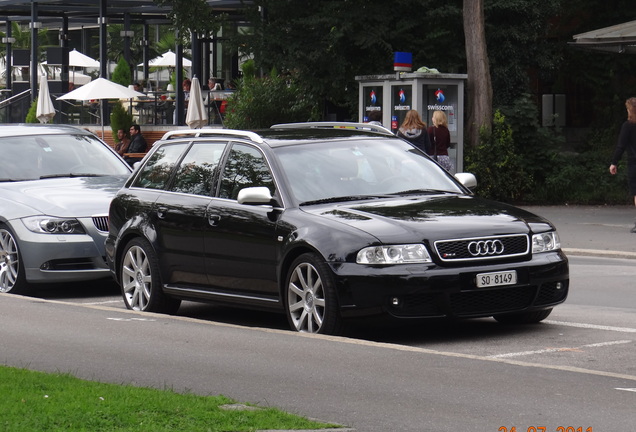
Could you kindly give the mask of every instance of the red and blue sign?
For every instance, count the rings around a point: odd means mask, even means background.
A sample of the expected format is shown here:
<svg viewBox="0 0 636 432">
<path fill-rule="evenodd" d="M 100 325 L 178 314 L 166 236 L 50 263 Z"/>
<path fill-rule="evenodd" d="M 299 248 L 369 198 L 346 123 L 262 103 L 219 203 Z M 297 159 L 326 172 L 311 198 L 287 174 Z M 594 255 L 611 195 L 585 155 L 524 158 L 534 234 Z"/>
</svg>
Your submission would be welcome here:
<svg viewBox="0 0 636 432">
<path fill-rule="evenodd" d="M 394 52 L 394 71 L 412 71 L 412 53 L 408 52 Z"/>
<path fill-rule="evenodd" d="M 438 103 L 443 103 L 445 100 L 445 96 L 442 90 L 440 89 L 438 89 L 438 90 L 434 92 L 434 94 Z"/>
</svg>

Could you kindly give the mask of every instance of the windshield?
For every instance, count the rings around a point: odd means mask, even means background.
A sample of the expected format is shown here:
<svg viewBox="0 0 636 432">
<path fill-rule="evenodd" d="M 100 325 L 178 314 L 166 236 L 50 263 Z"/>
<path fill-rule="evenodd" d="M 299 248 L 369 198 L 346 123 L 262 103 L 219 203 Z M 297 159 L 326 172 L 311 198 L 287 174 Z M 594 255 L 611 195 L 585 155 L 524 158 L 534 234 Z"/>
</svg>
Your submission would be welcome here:
<svg viewBox="0 0 636 432">
<path fill-rule="evenodd" d="M 2 163 L 0 167 L 0 181 L 16 181 L 58 177 L 89 176 L 126 176 L 131 173 L 126 164 L 97 139 L 90 136 L 78 135 L 26 135 L 0 138 L 0 154 L 2 154 Z"/>
<path fill-rule="evenodd" d="M 453 181 L 449 174 L 409 144 L 399 139 L 359 139 L 316 143 L 275 148 L 275 152 L 288 181 L 295 199 L 301 204 L 362 198 L 429 193 L 463 193 L 462 189 Z"/>
</svg>

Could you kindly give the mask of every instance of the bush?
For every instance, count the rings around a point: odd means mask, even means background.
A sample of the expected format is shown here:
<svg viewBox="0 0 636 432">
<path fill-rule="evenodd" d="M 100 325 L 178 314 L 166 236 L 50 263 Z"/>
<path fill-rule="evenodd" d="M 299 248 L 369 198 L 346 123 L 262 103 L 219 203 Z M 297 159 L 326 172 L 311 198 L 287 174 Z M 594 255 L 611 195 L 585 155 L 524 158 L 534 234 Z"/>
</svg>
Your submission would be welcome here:
<svg viewBox="0 0 636 432">
<path fill-rule="evenodd" d="M 131 68 L 127 61 L 121 56 L 113 72 L 111 77 L 111 81 L 116 83 L 127 87 L 132 84 L 132 77 Z"/>
<path fill-rule="evenodd" d="M 39 121 L 36 116 L 37 114 L 37 103 L 38 99 L 36 97 L 32 103 L 27 114 L 25 119 L 25 123 L 39 123 Z"/>
<path fill-rule="evenodd" d="M 227 128 L 250 129 L 267 128 L 276 123 L 299 122 L 309 121 L 318 118 L 316 104 L 307 96 L 308 92 L 304 91 L 294 80 L 280 76 L 274 72 L 270 76 L 263 78 L 257 78 L 246 75 L 238 82 L 236 92 L 228 99 L 224 123 Z"/>
<path fill-rule="evenodd" d="M 516 152 L 512 129 L 501 112 L 497 110 L 494 116 L 492 130 L 484 127 L 480 131 L 480 142 L 478 146 L 466 149 L 466 169 L 476 175 L 479 186 L 478 192 L 480 196 L 506 202 L 516 201 L 520 199 L 527 183 L 527 174 L 523 168 L 520 155 Z"/>
</svg>

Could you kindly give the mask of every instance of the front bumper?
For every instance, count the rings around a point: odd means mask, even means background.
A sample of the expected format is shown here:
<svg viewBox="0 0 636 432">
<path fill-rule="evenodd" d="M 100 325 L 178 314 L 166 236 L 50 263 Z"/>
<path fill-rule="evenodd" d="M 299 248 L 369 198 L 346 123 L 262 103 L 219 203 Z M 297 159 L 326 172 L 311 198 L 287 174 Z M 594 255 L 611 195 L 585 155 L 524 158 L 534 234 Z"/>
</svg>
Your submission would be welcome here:
<svg viewBox="0 0 636 432">
<path fill-rule="evenodd" d="M 530 261 L 496 264 L 483 264 L 459 267 L 443 267 L 433 264 L 416 266 L 409 265 L 378 267 L 349 264 L 331 265 L 335 273 L 342 316 L 359 316 L 386 314 L 400 318 L 417 318 L 450 317 L 455 318 L 484 317 L 498 314 L 530 311 L 550 308 L 566 300 L 569 287 L 569 272 L 567 258 L 561 251 L 534 255 Z M 517 284 L 484 288 L 478 288 L 476 284 L 476 274 L 499 271 L 517 270 Z"/>
<path fill-rule="evenodd" d="M 96 229 L 91 218 L 81 218 L 80 221 L 86 230 L 86 234 L 65 235 L 43 234 L 31 232 L 19 221 L 14 221 L 11 227 L 17 237 L 18 245 L 27 281 L 31 283 L 47 283 L 72 282 L 94 280 L 111 276 L 104 258 L 104 243 L 107 233 Z"/>
</svg>

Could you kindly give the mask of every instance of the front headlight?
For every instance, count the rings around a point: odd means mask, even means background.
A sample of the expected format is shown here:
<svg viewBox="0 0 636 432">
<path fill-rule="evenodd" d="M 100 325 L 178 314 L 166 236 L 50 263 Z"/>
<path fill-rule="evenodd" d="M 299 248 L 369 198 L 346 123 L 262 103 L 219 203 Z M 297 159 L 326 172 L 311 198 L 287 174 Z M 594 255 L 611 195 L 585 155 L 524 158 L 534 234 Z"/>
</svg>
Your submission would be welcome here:
<svg viewBox="0 0 636 432">
<path fill-rule="evenodd" d="M 71 218 L 59 218 L 47 216 L 35 216 L 24 218 L 22 220 L 27 229 L 35 233 L 56 234 L 85 234 L 85 230 L 77 219 Z"/>
<path fill-rule="evenodd" d="M 409 263 L 427 263 L 432 262 L 430 255 L 423 244 L 411 244 L 407 245 L 398 245 L 378 246 L 368 247 L 363 249 L 358 252 L 356 260 L 357 264 L 387 265 Z"/>
<path fill-rule="evenodd" d="M 537 253 L 553 251 L 559 249 L 561 247 L 558 235 L 555 231 L 532 235 L 532 252 Z"/>
</svg>

